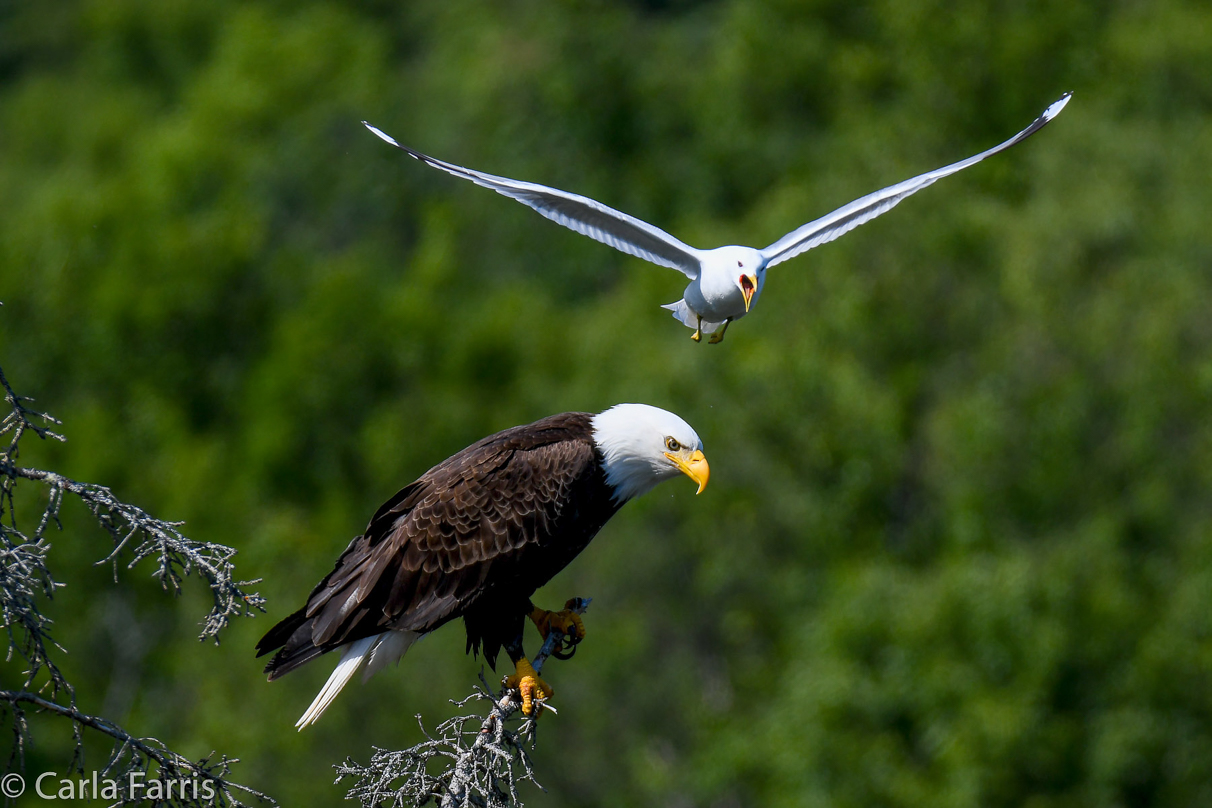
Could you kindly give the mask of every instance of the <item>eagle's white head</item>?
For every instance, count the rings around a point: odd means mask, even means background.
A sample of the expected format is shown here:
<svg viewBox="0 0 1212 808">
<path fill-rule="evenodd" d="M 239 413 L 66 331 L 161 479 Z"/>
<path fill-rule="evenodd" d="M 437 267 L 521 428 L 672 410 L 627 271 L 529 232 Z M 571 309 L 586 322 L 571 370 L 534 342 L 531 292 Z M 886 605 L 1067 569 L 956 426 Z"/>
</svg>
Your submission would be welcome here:
<svg viewBox="0 0 1212 808">
<path fill-rule="evenodd" d="M 607 482 L 614 490 L 614 498 L 621 503 L 645 493 L 664 480 L 685 474 L 697 483 L 699 493 L 707 486 L 710 470 L 702 450 L 702 443 L 695 431 L 677 415 L 653 406 L 627 403 L 617 405 L 593 417 L 592 422 L 595 443 L 603 457 Z"/>
</svg>

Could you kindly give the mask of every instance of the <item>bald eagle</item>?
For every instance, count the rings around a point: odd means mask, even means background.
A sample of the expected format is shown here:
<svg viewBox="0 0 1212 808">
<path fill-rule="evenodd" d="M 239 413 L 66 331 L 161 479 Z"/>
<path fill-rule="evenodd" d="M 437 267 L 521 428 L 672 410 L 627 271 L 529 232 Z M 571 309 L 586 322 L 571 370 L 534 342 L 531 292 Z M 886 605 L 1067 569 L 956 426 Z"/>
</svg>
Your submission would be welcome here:
<svg viewBox="0 0 1212 808">
<path fill-rule="evenodd" d="M 521 645 L 525 619 L 529 617 L 544 635 L 554 626 L 583 638 L 584 628 L 573 611 L 549 612 L 535 607 L 529 598 L 584 549 L 601 527 L 628 501 L 681 472 L 696 482 L 700 493 L 708 482 L 709 470 L 698 435 L 684 420 L 667 411 L 641 404 L 620 404 L 599 414 L 564 413 L 490 435 L 438 464 L 384 503 L 336 561 L 334 569 L 313 589 L 304 606 L 273 627 L 257 644 L 258 657 L 277 650 L 265 669 L 270 682 L 330 651 L 343 649 L 340 663 L 296 726 L 301 729 L 315 722 L 353 676 L 362 671 L 364 680 L 399 659 L 416 640 L 459 616 L 465 622 L 468 652 L 481 651 L 492 666 L 502 646 L 516 666 L 509 684 L 523 691 L 528 707 L 536 695 L 551 696 L 551 688 L 536 675 Z"/>
</svg>

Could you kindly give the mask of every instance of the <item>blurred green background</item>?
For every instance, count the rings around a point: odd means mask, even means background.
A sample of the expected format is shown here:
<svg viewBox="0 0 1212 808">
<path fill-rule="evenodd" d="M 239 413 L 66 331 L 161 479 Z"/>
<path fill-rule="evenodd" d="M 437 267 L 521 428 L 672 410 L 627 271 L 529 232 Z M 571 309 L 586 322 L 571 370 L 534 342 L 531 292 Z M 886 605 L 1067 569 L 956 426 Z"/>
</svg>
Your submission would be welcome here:
<svg viewBox="0 0 1212 808">
<path fill-rule="evenodd" d="M 538 600 L 593 596 L 588 639 L 573 660 L 549 666 L 561 714 L 542 721 L 536 764 L 547 793 L 523 791 L 532 806 L 1187 806 L 1212 804 L 1212 189 L 1212 7 L 1204 2 L 1015 3 L 819 0 L 294 3 L 163 0 L 68 0 L 0 5 L 0 361 L 14 386 L 63 419 L 66 445 L 23 445 L 22 462 L 102 484 L 164 519 L 185 519 L 189 536 L 235 545 L 242 577 L 262 576 L 270 614 L 232 624 L 218 648 L 194 639 L 208 596 L 196 581 L 173 601 L 146 574 L 93 568 L 108 542 L 75 504 L 50 559 L 65 587 L 48 607 L 82 706 L 197 757 L 216 749 L 243 759 L 234 776 L 295 807 L 341 803 L 330 765 L 412 743 L 470 689 L 481 663 L 463 655 L 462 626 L 451 625 L 414 649 L 399 667 L 346 691 L 318 725 L 300 735 L 292 726 L 332 668 L 328 659 L 268 686 L 252 644 L 299 603 L 378 504 L 431 465 L 487 433 L 556 412 L 638 400 L 678 411 L 704 438 L 714 477 L 701 498 L 683 480 L 628 506 Z M 1067 89 L 1076 93 L 1062 117 L 1025 144 L 926 190 L 877 221 L 771 271 L 762 305 L 718 346 L 696 345 L 659 305 L 679 298 L 685 279 L 569 232 L 496 195 L 425 168 L 366 133 L 363 118 L 410 145 L 457 163 L 584 193 L 662 226 L 692 245 L 763 244 L 864 193 L 979 151 L 1017 132 Z M 26 771 L 65 770 L 71 747 L 65 726 L 40 722 Z"/>
</svg>

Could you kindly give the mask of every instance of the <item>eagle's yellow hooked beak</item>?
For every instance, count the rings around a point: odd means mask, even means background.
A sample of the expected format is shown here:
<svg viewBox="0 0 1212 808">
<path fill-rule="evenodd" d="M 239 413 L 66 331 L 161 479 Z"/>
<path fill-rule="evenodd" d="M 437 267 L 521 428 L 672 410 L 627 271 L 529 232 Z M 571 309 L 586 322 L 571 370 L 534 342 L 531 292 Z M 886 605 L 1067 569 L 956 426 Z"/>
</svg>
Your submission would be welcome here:
<svg viewBox="0 0 1212 808">
<path fill-rule="evenodd" d="M 697 494 L 701 493 L 707 485 L 710 475 L 709 465 L 702 451 L 696 450 L 687 458 L 667 452 L 664 455 L 681 471 L 698 484 Z"/>
<path fill-rule="evenodd" d="M 756 291 L 757 280 L 755 276 L 743 275 L 740 280 L 740 284 L 746 311 L 747 314 L 751 305 L 752 298 Z"/>
</svg>

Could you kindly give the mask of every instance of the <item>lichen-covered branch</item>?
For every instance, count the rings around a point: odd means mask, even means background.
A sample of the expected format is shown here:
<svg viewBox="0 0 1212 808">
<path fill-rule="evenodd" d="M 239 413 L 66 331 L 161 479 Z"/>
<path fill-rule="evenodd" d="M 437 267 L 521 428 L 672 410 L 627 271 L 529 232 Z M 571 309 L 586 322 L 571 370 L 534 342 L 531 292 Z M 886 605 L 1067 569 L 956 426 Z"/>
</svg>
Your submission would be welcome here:
<svg viewBox="0 0 1212 808">
<path fill-rule="evenodd" d="M 49 656 L 48 646 L 58 647 L 50 637 L 49 629 L 51 621 L 38 609 L 38 598 L 50 599 L 59 584 L 52 578 L 46 563 L 46 555 L 50 545 L 38 534 L 31 540 L 9 525 L 0 522 L 0 616 L 9 639 L 6 661 L 12 659 L 14 651 L 21 655 L 28 667 L 26 687 L 44 667 L 50 668 L 50 683 L 53 688 L 63 687 L 64 683 Z"/>
<path fill-rule="evenodd" d="M 46 556 L 49 546 L 43 535 L 51 516 L 48 509 L 41 518 L 32 538 L 27 537 L 17 529 L 13 500 L 16 479 L 13 470 L 22 436 L 29 430 L 43 439 L 64 440 L 62 436 L 50 430 L 49 425 L 59 425 L 60 421 L 47 414 L 31 410 L 24 404 L 33 400 L 16 395 L 0 368 L 0 381 L 10 410 L 0 422 L 0 437 L 9 436 L 9 443 L 0 453 L 0 614 L 9 642 L 5 660 L 11 660 L 15 651 L 21 655 L 28 665 L 26 687 L 43 668 L 49 669 L 52 694 L 70 688 L 49 658 L 48 645 L 56 647 L 49 634 L 50 620 L 39 611 L 37 602 L 40 597 L 51 598 L 59 584 L 54 581 L 46 564 Z M 8 523 L 3 520 L 7 511 Z"/>
<path fill-rule="evenodd" d="M 83 713 L 77 707 L 76 692 L 53 660 L 54 651 L 64 651 L 51 636 L 51 620 L 41 609 L 62 584 L 54 579 L 46 561 L 51 546 L 47 530 L 52 524 L 61 529 L 60 511 L 66 494 L 79 499 L 111 537 L 114 544 L 98 563 L 113 565 L 116 582 L 119 562 L 130 551 L 127 569 L 151 557 L 158 564 L 156 574 L 164 588 L 178 594 L 183 578 L 193 573 L 207 579 L 215 603 L 202 622 L 201 639 L 217 638 L 232 616 L 251 615 L 264 609 L 264 598 L 245 589 L 258 582 L 236 580 L 232 560 L 236 550 L 219 544 L 190 540 L 178 530 L 181 524 L 156 519 L 141 509 L 118 500 L 105 486 L 77 482 L 54 472 L 17 465 L 21 438 L 31 432 L 42 439 L 65 440 L 50 428 L 61 422 L 26 405 L 32 400 L 16 394 L 0 368 L 0 382 L 9 411 L 0 422 L 0 618 L 8 639 L 6 663 L 19 656 L 24 663 L 24 680 L 19 689 L 0 691 L 0 720 L 9 721 L 13 736 L 9 769 L 24 765 L 24 752 L 30 737 L 28 711 L 33 710 L 69 720 L 76 745 L 71 768 L 80 771 L 84 729 L 110 737 L 115 742 L 102 776 L 109 775 L 129 789 L 131 775 L 142 773 L 150 780 L 198 783 L 203 790 L 178 789 L 156 804 L 186 806 L 241 806 L 237 793 L 273 804 L 273 799 L 226 779 L 234 759 L 210 756 L 194 763 L 155 739 L 137 737 L 104 718 Z M 19 480 L 38 482 L 47 488 L 47 501 L 31 533 L 19 529 L 13 496 Z M 141 797 L 122 790 L 120 803 L 137 802 Z"/>
<path fill-rule="evenodd" d="M 405 750 L 391 751 L 375 747 L 370 762 L 364 766 L 350 758 L 336 767 L 338 783 L 347 778 L 356 778 L 345 798 L 359 801 L 363 807 L 411 808 L 433 802 L 442 808 L 477 806 L 484 808 L 522 808 L 516 787 L 527 779 L 539 787 L 526 746 L 535 747 L 537 718 L 544 708 L 537 709 L 534 716 L 517 719 L 522 704 L 519 692 L 502 687 L 498 693 L 480 671 L 480 683 L 466 699 L 452 703 L 460 709 L 471 703 L 487 705 L 487 713 L 477 712 L 453 717 L 438 725 L 432 735 L 426 731 L 420 714 L 416 717 L 427 740 Z M 532 663 L 538 673 L 549 656 L 559 651 L 564 640 L 563 632 L 551 631 Z M 573 610 L 583 614 L 591 599 L 581 599 Z M 431 772 L 431 764 L 440 765 L 439 771 Z"/>
<path fill-rule="evenodd" d="M 192 788 L 175 788 L 171 799 L 156 804 L 186 806 L 193 808 L 239 808 L 246 805 L 238 794 L 266 803 L 277 804 L 267 795 L 227 779 L 231 766 L 239 760 L 222 756 L 216 758 L 214 752 L 196 763 L 178 754 L 156 739 L 135 737 L 107 719 L 87 714 L 24 691 L 0 691 L 0 700 L 13 716 L 14 724 L 24 726 L 27 722 L 24 705 L 71 720 L 75 726 L 89 729 L 113 738 L 115 743 L 107 762 L 98 772 L 98 779 L 113 778 L 117 784 L 116 804 L 137 803 L 146 798 L 149 783 L 154 780 L 165 782 L 199 784 Z M 131 789 L 131 772 L 142 772 L 146 777 L 135 779 L 143 789 Z"/>
<path fill-rule="evenodd" d="M 158 566 L 156 575 L 164 588 L 177 594 L 183 577 L 195 572 L 207 580 L 214 598 L 212 609 L 203 619 L 200 640 L 210 638 L 218 643 L 218 634 L 233 616 L 245 616 L 259 610 L 263 612 L 265 600 L 259 594 L 246 592 L 244 588 L 259 583 L 260 579 L 241 581 L 233 579 L 235 550 L 224 545 L 188 539 L 177 530 L 183 523 L 158 520 L 137 507 L 121 502 L 104 486 L 77 482 L 52 472 L 11 466 L 5 471 L 12 477 L 41 481 L 49 487 L 48 505 L 43 517 L 43 525 L 52 520 L 57 523 L 64 493 L 69 493 L 78 497 L 113 538 L 114 548 L 98 564 L 111 563 L 117 580 L 119 559 L 124 551 L 131 550 L 132 558 L 125 566 L 129 569 L 148 558 L 154 558 Z"/>
<path fill-rule="evenodd" d="M 26 431 L 32 431 L 43 439 L 53 439 L 61 442 L 66 440 L 63 436 L 51 431 L 49 425 L 61 425 L 61 422 L 48 414 L 32 410 L 25 406 L 25 402 L 33 402 L 32 398 L 18 396 L 11 387 L 0 367 L 0 383 L 5 393 L 5 401 L 10 405 L 11 410 L 0 423 L 0 435 L 11 435 L 9 446 L 0 455 L 0 463 L 11 465 L 17 456 L 20 441 Z M 41 421 L 44 426 L 39 426 L 35 421 Z"/>
</svg>

